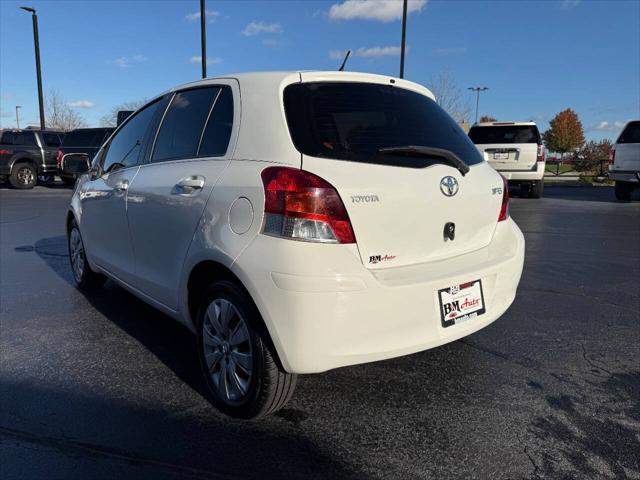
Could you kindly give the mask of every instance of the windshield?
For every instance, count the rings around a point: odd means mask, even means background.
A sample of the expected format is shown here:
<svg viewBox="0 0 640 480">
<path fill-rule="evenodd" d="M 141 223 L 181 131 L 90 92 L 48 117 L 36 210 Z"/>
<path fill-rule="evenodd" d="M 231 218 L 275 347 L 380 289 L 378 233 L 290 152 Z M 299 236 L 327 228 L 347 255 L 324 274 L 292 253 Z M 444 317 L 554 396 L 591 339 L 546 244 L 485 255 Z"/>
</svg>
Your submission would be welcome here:
<svg viewBox="0 0 640 480">
<path fill-rule="evenodd" d="M 533 125 L 512 125 L 508 126 L 480 126 L 472 127 L 469 132 L 469 136 L 474 144 L 499 144 L 532 143 L 541 144 L 540 137 L 537 127 Z"/>
<path fill-rule="evenodd" d="M 463 131 L 448 114 L 427 96 L 395 86 L 350 82 L 315 82 L 289 85 L 284 91 L 284 105 L 289 129 L 296 148 L 303 154 L 311 156 L 388 165 L 418 168 L 429 166 L 440 159 L 418 156 L 380 154 L 380 149 L 407 145 L 433 147 L 452 151 L 469 166 L 483 161 L 476 148 Z"/>
</svg>

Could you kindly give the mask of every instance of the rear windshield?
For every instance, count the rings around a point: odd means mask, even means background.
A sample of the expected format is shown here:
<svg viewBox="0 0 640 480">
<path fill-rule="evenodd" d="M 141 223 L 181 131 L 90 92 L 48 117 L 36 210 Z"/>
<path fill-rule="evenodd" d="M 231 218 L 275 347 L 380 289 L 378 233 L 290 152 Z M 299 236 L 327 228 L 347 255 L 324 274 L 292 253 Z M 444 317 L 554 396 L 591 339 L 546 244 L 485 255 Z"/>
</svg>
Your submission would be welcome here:
<svg viewBox="0 0 640 480">
<path fill-rule="evenodd" d="M 629 123 L 621 134 L 617 142 L 618 143 L 640 143 L 640 121 L 634 121 Z"/>
<path fill-rule="evenodd" d="M 510 144 L 533 143 L 540 144 L 541 140 L 537 127 L 532 125 L 512 125 L 508 126 L 482 126 L 472 127 L 469 132 L 469 136 L 474 144 Z"/>
<path fill-rule="evenodd" d="M 79 129 L 67 133 L 64 139 L 63 146 L 72 147 L 100 147 L 108 134 L 113 130 L 110 129 Z"/>
<path fill-rule="evenodd" d="M 378 149 L 410 145 L 434 147 L 452 151 L 470 166 L 483 161 L 474 145 L 452 118 L 431 99 L 421 94 L 394 86 L 349 82 L 318 82 L 289 85 L 284 91 L 284 105 L 289 129 L 296 148 L 302 153 L 310 156 L 388 165 L 419 168 L 433 164 L 438 158 L 409 157 L 401 155 L 383 155 L 378 153 Z"/>
</svg>

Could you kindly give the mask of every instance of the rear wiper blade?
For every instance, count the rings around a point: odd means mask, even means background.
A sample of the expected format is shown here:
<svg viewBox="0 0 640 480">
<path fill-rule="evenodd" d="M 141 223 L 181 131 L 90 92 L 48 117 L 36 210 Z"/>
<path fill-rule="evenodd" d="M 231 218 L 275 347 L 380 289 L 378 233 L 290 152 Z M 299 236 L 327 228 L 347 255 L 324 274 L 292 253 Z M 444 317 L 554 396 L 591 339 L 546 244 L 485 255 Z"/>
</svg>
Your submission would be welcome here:
<svg viewBox="0 0 640 480">
<path fill-rule="evenodd" d="M 381 148 L 378 150 L 378 154 L 389 155 L 399 154 L 402 155 L 428 157 L 436 157 L 443 160 L 450 165 L 458 169 L 464 177 L 470 170 L 468 165 L 453 152 L 449 150 L 425 146 L 408 145 L 402 146 Z"/>
</svg>

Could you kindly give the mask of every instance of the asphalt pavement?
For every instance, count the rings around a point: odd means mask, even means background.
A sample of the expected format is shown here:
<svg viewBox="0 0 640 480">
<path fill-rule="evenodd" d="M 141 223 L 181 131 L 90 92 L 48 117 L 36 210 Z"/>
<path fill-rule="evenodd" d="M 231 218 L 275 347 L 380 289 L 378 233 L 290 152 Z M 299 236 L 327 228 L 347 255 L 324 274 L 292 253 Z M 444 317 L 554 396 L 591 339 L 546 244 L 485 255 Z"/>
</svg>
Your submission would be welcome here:
<svg viewBox="0 0 640 480">
<path fill-rule="evenodd" d="M 595 478 L 640 479 L 640 202 L 616 202 L 611 187 L 549 187 L 542 200 L 512 198 L 511 213 L 525 234 L 527 244 L 525 268 L 516 301 L 503 317 L 485 329 L 458 342 L 407 357 L 301 377 L 294 397 L 285 410 L 268 419 L 251 422 L 231 420 L 216 412 L 205 400 L 192 335 L 179 325 L 110 282 L 94 294 L 84 296 L 73 287 L 66 251 L 63 221 L 71 190 L 60 187 L 38 187 L 30 192 L 0 188 L 0 479 L 194 478 L 463 479 Z"/>
</svg>

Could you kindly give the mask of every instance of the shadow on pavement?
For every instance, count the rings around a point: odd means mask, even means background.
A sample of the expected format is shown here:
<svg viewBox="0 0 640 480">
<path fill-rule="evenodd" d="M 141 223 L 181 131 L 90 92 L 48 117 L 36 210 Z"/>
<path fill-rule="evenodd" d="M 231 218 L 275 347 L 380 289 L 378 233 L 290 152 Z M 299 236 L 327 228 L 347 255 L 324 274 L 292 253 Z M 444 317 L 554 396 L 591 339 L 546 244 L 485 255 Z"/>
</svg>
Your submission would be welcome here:
<svg viewBox="0 0 640 480">
<path fill-rule="evenodd" d="M 546 185 L 545 185 L 544 195 L 543 198 L 551 199 L 595 202 L 614 203 L 627 204 L 631 202 L 617 200 L 615 196 L 613 187 L 599 186 L 596 187 L 587 185 L 583 186 Z M 636 189 L 632 197 L 632 201 L 640 200 L 640 189 Z M 538 199 L 532 199 L 533 202 Z"/>
</svg>

